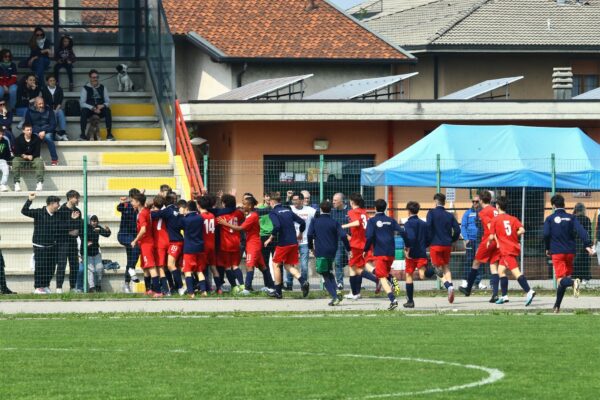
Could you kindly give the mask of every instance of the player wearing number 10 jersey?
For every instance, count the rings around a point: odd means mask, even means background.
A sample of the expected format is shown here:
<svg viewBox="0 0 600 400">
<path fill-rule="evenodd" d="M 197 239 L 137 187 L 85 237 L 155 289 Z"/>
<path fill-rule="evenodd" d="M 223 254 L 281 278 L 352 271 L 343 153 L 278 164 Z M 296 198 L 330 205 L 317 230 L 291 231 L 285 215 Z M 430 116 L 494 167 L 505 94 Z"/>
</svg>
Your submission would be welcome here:
<svg viewBox="0 0 600 400">
<path fill-rule="evenodd" d="M 366 230 L 368 218 L 364 200 L 359 193 L 354 193 L 350 195 L 350 201 L 351 209 L 348 213 L 349 223 L 343 225 L 342 229 L 350 228 L 350 240 L 351 256 L 349 262 L 349 269 L 351 293 L 347 294 L 344 298 L 356 300 L 361 298 L 361 294 L 362 280 L 363 276 L 377 284 L 377 280 L 373 274 L 374 267 L 371 263 L 367 263 L 363 255 L 363 251 L 366 241 Z"/>
<path fill-rule="evenodd" d="M 499 272 L 502 295 L 496 302 L 496 304 L 502 304 L 508 301 L 508 278 L 506 275 L 506 269 L 509 269 L 527 295 L 525 305 L 529 306 L 536 294 L 530 287 L 525 276 L 521 274 L 516 257 L 520 255 L 521 247 L 518 238 L 526 232 L 521 223 L 517 218 L 506 213 L 508 203 L 508 199 L 504 196 L 500 196 L 497 201 L 497 206 L 499 210 L 498 216 L 493 219 L 490 226 L 490 233 L 487 244 L 489 244 L 495 239 L 500 253 L 500 259 Z"/>
</svg>

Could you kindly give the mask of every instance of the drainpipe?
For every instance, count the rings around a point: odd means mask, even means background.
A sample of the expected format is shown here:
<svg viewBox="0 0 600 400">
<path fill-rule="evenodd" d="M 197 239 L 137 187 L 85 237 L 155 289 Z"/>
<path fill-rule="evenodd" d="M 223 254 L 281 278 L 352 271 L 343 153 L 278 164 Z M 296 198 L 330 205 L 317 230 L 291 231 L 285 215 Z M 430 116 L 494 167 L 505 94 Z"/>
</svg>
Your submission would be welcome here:
<svg viewBox="0 0 600 400">
<path fill-rule="evenodd" d="M 434 55 L 434 68 L 433 77 L 434 91 L 433 95 L 434 99 L 438 99 L 439 93 L 439 60 L 437 55 Z"/>
<path fill-rule="evenodd" d="M 242 86 L 242 78 L 244 74 L 247 70 L 248 64 L 246 63 L 244 63 L 242 67 L 242 69 L 236 76 L 236 83 L 238 88 Z"/>
</svg>

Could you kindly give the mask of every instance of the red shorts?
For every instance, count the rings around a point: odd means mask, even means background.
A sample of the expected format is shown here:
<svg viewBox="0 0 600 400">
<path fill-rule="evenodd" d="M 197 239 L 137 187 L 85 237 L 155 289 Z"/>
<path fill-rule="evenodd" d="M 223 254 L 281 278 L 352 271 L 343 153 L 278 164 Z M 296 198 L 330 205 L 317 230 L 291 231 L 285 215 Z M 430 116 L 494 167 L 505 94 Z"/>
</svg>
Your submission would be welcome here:
<svg viewBox="0 0 600 400">
<path fill-rule="evenodd" d="M 375 274 L 377 278 L 385 278 L 389 276 L 393 262 L 394 262 L 395 258 L 394 256 L 374 256 L 375 268 Z"/>
<path fill-rule="evenodd" d="M 364 258 L 365 259 L 365 263 L 374 263 L 375 261 L 375 257 L 372 252 L 372 250 L 369 250 Z"/>
<path fill-rule="evenodd" d="M 556 278 L 559 279 L 567 276 L 571 276 L 573 273 L 573 268 L 574 254 L 554 254 L 551 256 Z"/>
<path fill-rule="evenodd" d="M 261 249 L 246 249 L 246 266 L 249 267 L 264 267 L 265 265 Z"/>
<path fill-rule="evenodd" d="M 298 265 L 299 261 L 298 244 L 292 244 L 294 245 L 280 246 L 276 246 L 275 251 L 273 257 L 273 262 L 278 264 L 293 265 L 293 266 Z"/>
<path fill-rule="evenodd" d="M 157 264 L 157 266 L 167 266 L 167 259 L 168 247 L 166 247 L 155 245 L 155 252 L 156 252 L 155 256 L 155 260 Z"/>
<path fill-rule="evenodd" d="M 172 257 L 176 260 L 178 260 L 182 254 L 184 242 L 171 242 L 168 249 L 168 255 Z"/>
<path fill-rule="evenodd" d="M 182 267 L 183 272 L 203 272 L 206 268 L 206 256 L 204 252 L 200 252 L 202 253 L 183 254 L 183 269 Z"/>
<path fill-rule="evenodd" d="M 408 274 L 412 275 L 417 269 L 422 268 L 427 266 L 428 262 L 427 258 L 408 258 L 404 261 L 406 261 L 405 266 L 405 270 L 406 274 Z"/>
<path fill-rule="evenodd" d="M 500 260 L 500 264 L 503 265 L 510 270 L 518 269 L 519 267 L 516 256 L 512 255 L 501 255 Z"/>
<path fill-rule="evenodd" d="M 445 246 L 432 245 L 430 248 L 430 253 L 432 264 L 437 267 L 446 266 L 450 263 L 451 246 Z"/>
<path fill-rule="evenodd" d="M 140 252 L 140 260 L 142 269 L 147 269 L 152 268 L 156 266 L 154 244 L 139 244 Z"/>
<path fill-rule="evenodd" d="M 475 259 L 476 260 L 481 263 L 489 263 L 493 264 L 497 263 L 500 259 L 500 254 L 495 240 L 489 243 L 489 248 L 487 245 L 487 241 L 482 241 L 479 245 L 476 252 Z"/>
<path fill-rule="evenodd" d="M 207 249 L 205 248 L 206 261 L 207 265 L 212 266 L 216 266 L 216 256 L 214 248 L 212 249 Z"/>
<path fill-rule="evenodd" d="M 217 265 L 221 266 L 226 268 L 240 265 L 241 255 L 239 251 L 227 252 L 229 251 L 219 251 L 217 255 Z"/>
<path fill-rule="evenodd" d="M 352 256 L 348 263 L 349 266 L 354 267 L 360 268 L 364 267 L 366 262 L 364 257 L 363 256 L 363 249 L 355 248 L 351 248 L 351 252 Z"/>
</svg>

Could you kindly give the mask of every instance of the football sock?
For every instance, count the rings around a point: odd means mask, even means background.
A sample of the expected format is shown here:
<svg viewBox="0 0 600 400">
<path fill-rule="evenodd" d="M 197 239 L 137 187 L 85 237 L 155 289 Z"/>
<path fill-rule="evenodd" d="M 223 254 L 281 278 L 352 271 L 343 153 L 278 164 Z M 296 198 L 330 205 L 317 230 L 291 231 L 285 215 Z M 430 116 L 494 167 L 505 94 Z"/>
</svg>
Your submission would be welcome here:
<svg viewBox="0 0 600 400">
<path fill-rule="evenodd" d="M 413 296 L 414 288 L 414 284 L 408 284 L 407 282 L 406 287 L 407 297 L 409 302 L 413 302 Z"/>
<path fill-rule="evenodd" d="M 389 298 L 390 302 L 394 302 L 395 301 L 395 297 L 393 292 L 391 292 L 387 294 L 388 298 Z"/>
<path fill-rule="evenodd" d="M 375 283 L 377 283 L 377 279 L 374 274 L 371 273 L 365 270 L 363 270 L 361 276 L 361 278 L 364 278 L 371 281 Z"/>
<path fill-rule="evenodd" d="M 452 286 L 453 288 L 453 286 L 452 282 L 446 281 L 447 282 L 443 282 L 445 283 L 443 284 L 446 289 L 450 289 Z"/>
<path fill-rule="evenodd" d="M 275 286 L 275 290 L 277 294 L 282 295 L 282 284 L 276 284 Z"/>
<path fill-rule="evenodd" d="M 206 280 L 203 280 L 199 281 L 199 286 L 200 292 L 205 292 L 207 291 L 207 287 Z"/>
<path fill-rule="evenodd" d="M 247 270 L 245 280 L 245 287 L 248 291 L 249 290 L 251 289 L 254 276 L 254 269 L 250 269 L 252 270 Z"/>
<path fill-rule="evenodd" d="M 561 279 L 560 285 L 564 287 L 565 288 L 573 286 L 573 282 L 572 278 L 568 277 L 565 277 Z"/>
<path fill-rule="evenodd" d="M 362 275 L 358 276 L 357 275 L 356 294 L 360 294 L 362 289 L 362 285 L 363 277 Z M 376 277 L 375 280 L 376 282 Z"/>
<path fill-rule="evenodd" d="M 357 290 L 357 286 L 358 276 L 351 276 L 349 277 L 351 292 L 353 295 L 357 295 L 359 293 Z"/>
<path fill-rule="evenodd" d="M 324 285 L 326 289 L 330 295 L 333 299 L 337 298 L 337 290 L 334 277 L 331 273 L 327 272 L 327 273 L 322 274 L 324 281 Z"/>
<path fill-rule="evenodd" d="M 238 285 L 243 285 L 244 283 L 244 278 L 241 269 L 237 268 L 238 269 L 233 269 L 233 272 L 236 278 Z"/>
<path fill-rule="evenodd" d="M 490 284 L 492 288 L 492 294 L 493 296 L 497 296 L 498 295 L 499 279 L 499 275 L 497 274 L 492 274 L 490 280 Z"/>
<path fill-rule="evenodd" d="M 508 277 L 505 276 L 500 278 L 500 282 L 501 292 L 502 296 L 507 296 L 508 290 Z"/>
<path fill-rule="evenodd" d="M 469 272 L 468 274 L 467 281 L 467 291 L 471 291 L 472 288 L 479 271 L 480 270 L 472 268 Z"/>
<path fill-rule="evenodd" d="M 298 280 L 301 285 L 305 285 L 304 284 L 306 281 L 307 280 L 303 277 L 301 275 L 298 279 Z"/>
<path fill-rule="evenodd" d="M 169 291 L 168 281 L 166 277 L 162 277 L 160 278 L 161 292 L 164 294 L 168 293 Z"/>
<path fill-rule="evenodd" d="M 194 280 L 192 276 L 188 276 L 190 277 L 185 277 L 187 293 L 190 294 L 194 294 Z"/>
<path fill-rule="evenodd" d="M 174 278 L 170 270 L 166 267 L 164 267 L 165 272 L 165 276 L 167 280 L 169 286 L 167 287 L 171 290 L 176 288 L 176 283 L 174 282 Z"/>
<path fill-rule="evenodd" d="M 175 286 L 175 288 L 179 289 L 182 288 L 183 284 L 182 280 L 181 271 L 178 269 L 176 269 L 171 272 Z"/>
<path fill-rule="evenodd" d="M 144 280 L 145 286 L 146 291 L 148 291 L 152 289 L 151 284 L 151 277 L 149 276 L 144 276 Z"/>
<path fill-rule="evenodd" d="M 221 278 L 217 276 L 213 276 L 213 279 L 215 284 L 216 290 L 218 290 L 222 287 Z"/>
<path fill-rule="evenodd" d="M 561 308 L 560 307 L 566 290 L 566 286 L 562 286 L 562 280 L 561 283 L 558 287 L 557 290 L 557 294 L 556 298 L 555 307 Z"/>
<path fill-rule="evenodd" d="M 159 293 L 161 292 L 160 281 L 159 277 L 157 276 L 151 278 L 152 286 L 152 290 L 157 293 Z"/>
<path fill-rule="evenodd" d="M 234 272 L 230 269 L 226 269 L 228 270 L 225 270 L 225 274 L 232 288 L 236 286 L 237 286 L 236 279 Z"/>
<path fill-rule="evenodd" d="M 525 276 L 523 275 L 521 275 L 517 280 L 519 284 L 526 293 L 528 293 L 531 289 L 529 285 Z"/>
</svg>

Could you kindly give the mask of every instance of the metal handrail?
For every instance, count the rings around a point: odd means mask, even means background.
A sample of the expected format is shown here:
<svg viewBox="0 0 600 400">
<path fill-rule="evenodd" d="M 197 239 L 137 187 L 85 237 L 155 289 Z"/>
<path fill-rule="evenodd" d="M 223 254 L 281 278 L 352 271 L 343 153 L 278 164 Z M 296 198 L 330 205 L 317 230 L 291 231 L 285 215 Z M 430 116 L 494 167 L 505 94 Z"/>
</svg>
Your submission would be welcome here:
<svg viewBox="0 0 600 400">
<path fill-rule="evenodd" d="M 186 174 L 189 182 L 192 195 L 192 199 L 204 192 L 204 184 L 198 165 L 193 146 L 191 142 L 185 121 L 180 106 L 179 100 L 175 100 L 176 119 L 176 154 L 181 156 Z"/>
</svg>

